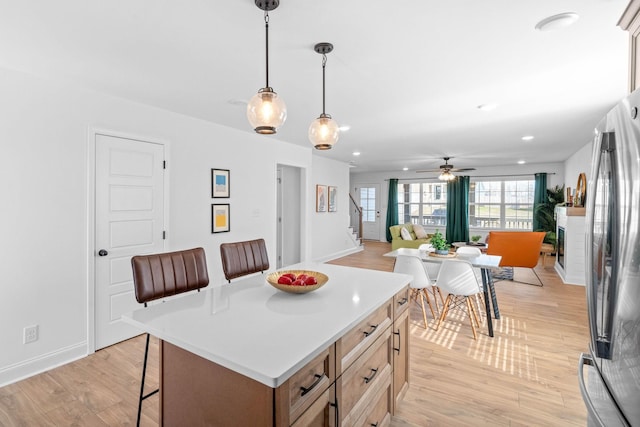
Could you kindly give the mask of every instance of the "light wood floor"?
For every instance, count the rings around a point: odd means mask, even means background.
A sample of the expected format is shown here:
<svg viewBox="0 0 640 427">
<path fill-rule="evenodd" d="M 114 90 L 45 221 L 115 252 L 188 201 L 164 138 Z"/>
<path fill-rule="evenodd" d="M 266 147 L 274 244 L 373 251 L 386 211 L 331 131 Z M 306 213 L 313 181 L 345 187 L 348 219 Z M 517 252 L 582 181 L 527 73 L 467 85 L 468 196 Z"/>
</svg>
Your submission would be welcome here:
<svg viewBox="0 0 640 427">
<path fill-rule="evenodd" d="M 495 283 L 502 319 L 494 321 L 495 337 L 490 339 L 483 324 L 477 341 L 473 339 L 467 317 L 453 312 L 437 333 L 432 328 L 434 324 L 429 316 L 430 329 L 423 328 L 419 306 L 411 304 L 411 384 L 392 422 L 393 427 L 418 426 L 582 426 L 586 425 L 586 411 L 578 390 L 577 367 L 579 354 L 587 350 L 588 336 L 584 287 L 562 284 L 549 261 L 545 268 L 540 261 L 536 270 L 544 282 L 544 288 L 509 282 Z M 85 358 L 0 389 L 0 426 L 118 426 L 135 425 L 144 340 L 141 336 L 99 351 Z M 391 249 L 389 243 L 365 242 L 365 251 L 330 262 L 336 264 L 391 271 L 394 259 L 381 257 Z M 158 426 L 158 395 L 144 401 L 142 426 Z M 152 339 L 148 379 L 149 387 L 157 387 L 157 341 Z M 528 272 L 518 270 L 515 277 L 524 279 Z"/>
</svg>

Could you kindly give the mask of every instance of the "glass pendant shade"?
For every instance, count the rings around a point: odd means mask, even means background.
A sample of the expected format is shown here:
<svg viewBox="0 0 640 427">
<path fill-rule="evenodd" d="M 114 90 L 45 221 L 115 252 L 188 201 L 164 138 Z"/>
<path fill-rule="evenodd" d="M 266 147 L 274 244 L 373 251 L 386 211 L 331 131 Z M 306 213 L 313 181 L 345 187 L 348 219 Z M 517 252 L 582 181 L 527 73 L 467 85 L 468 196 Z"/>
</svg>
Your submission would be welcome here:
<svg viewBox="0 0 640 427">
<path fill-rule="evenodd" d="M 278 128 L 285 122 L 287 115 L 286 107 L 284 102 L 270 87 L 259 89 L 258 93 L 251 98 L 247 106 L 247 118 L 251 125 L 258 134 L 275 134 Z"/>
<path fill-rule="evenodd" d="M 338 141 L 340 132 L 339 127 L 336 121 L 332 119 L 330 115 L 326 114 L 322 114 L 312 122 L 309 128 L 308 135 L 309 139 L 316 149 L 321 150 L 326 150 L 331 149 L 334 144 Z"/>
<path fill-rule="evenodd" d="M 440 180 L 447 181 L 451 181 L 455 179 L 456 177 L 447 170 L 448 171 L 444 171 L 443 173 L 439 175 L 438 179 Z"/>
</svg>

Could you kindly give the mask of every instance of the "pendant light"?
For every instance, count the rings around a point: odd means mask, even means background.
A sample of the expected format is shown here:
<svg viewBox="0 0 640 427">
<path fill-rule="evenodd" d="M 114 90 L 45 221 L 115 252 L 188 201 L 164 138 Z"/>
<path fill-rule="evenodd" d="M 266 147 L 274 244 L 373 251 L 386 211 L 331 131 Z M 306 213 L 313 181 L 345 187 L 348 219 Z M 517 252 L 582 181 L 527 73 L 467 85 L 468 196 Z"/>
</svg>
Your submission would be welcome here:
<svg viewBox="0 0 640 427">
<path fill-rule="evenodd" d="M 322 112 L 318 118 L 312 122 L 309 128 L 308 135 L 311 142 L 317 150 L 326 150 L 331 149 L 334 144 L 338 141 L 339 135 L 339 125 L 332 119 L 330 115 L 325 113 L 325 80 L 326 54 L 333 50 L 333 44 L 324 42 L 314 45 L 314 51 L 322 55 Z"/>
<path fill-rule="evenodd" d="M 266 38 L 266 83 L 264 88 L 259 89 L 258 93 L 252 97 L 247 106 L 247 117 L 249 122 L 256 132 L 260 134 L 275 134 L 278 128 L 285 122 L 287 115 L 285 103 L 269 85 L 269 40 L 268 35 L 269 31 L 269 17 L 268 12 L 275 9 L 279 6 L 279 0 L 255 0 L 256 6 L 264 11 L 265 28 Z"/>
</svg>

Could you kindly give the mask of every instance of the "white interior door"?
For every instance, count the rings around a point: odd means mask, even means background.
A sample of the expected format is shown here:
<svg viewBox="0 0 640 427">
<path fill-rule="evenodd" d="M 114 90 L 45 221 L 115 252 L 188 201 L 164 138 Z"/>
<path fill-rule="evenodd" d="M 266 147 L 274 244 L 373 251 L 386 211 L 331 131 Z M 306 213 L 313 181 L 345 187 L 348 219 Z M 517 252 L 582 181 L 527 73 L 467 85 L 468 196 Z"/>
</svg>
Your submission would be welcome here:
<svg viewBox="0 0 640 427">
<path fill-rule="evenodd" d="M 363 221 L 363 239 L 372 240 L 380 240 L 380 210 L 379 206 L 380 192 L 380 188 L 379 184 L 365 184 L 357 189 L 357 194 L 359 194 L 360 202 L 360 206 L 362 207 Z"/>
<path fill-rule="evenodd" d="M 121 314 L 140 308 L 135 298 L 130 260 L 133 255 L 163 252 L 164 245 L 164 145 L 113 136 L 96 134 L 95 145 L 96 160 L 95 169 L 95 305 L 94 309 L 95 323 L 95 346 L 99 349 L 140 334 L 138 330 L 120 320 Z"/>
<path fill-rule="evenodd" d="M 301 232 L 302 182 L 302 172 L 300 168 L 291 166 L 282 165 L 278 165 L 277 216 L 277 260 L 276 267 L 279 268 L 297 263 L 301 261 L 301 252 L 302 248 L 301 239 Z"/>
</svg>

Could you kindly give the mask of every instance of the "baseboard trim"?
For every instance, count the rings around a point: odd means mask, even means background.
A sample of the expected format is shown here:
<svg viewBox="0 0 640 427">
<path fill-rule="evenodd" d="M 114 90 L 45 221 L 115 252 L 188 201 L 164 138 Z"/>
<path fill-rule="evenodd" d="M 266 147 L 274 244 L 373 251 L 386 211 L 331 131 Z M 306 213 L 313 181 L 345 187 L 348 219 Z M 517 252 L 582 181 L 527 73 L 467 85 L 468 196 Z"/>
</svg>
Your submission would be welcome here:
<svg viewBox="0 0 640 427">
<path fill-rule="evenodd" d="M 339 252 L 322 257 L 315 260 L 317 262 L 321 262 L 321 263 L 330 261 L 349 255 L 360 252 L 364 250 L 364 246 L 358 246 L 356 247 L 350 248 Z"/>
<path fill-rule="evenodd" d="M 30 377 L 74 361 L 87 356 L 87 341 L 62 348 L 52 352 L 29 359 L 20 362 L 0 369 L 0 387 L 2 387 Z"/>
</svg>

